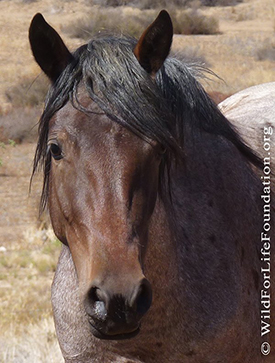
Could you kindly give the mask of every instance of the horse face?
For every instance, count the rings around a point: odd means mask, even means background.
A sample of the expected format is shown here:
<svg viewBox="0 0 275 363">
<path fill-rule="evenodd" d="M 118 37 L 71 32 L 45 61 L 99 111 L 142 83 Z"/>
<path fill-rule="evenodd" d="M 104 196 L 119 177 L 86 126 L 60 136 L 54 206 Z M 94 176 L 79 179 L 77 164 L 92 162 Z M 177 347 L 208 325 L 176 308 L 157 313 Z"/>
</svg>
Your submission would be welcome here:
<svg viewBox="0 0 275 363">
<path fill-rule="evenodd" d="M 143 273 L 143 267 L 150 217 L 154 209 L 158 187 L 160 157 L 156 146 L 152 146 L 102 115 L 80 113 L 68 102 L 62 109 L 56 112 L 49 125 L 48 149 L 52 156 L 49 180 L 49 209 L 54 230 L 58 238 L 69 246 L 79 279 L 80 289 L 93 334 L 101 338 L 115 339 L 128 337 L 137 333 L 140 319 L 150 307 L 152 297 L 151 288 Z M 74 65 L 75 58 L 70 52 L 59 35 L 45 20 L 41 14 L 36 14 L 31 23 L 29 31 L 30 44 L 35 60 L 54 85 L 68 65 Z M 166 11 L 161 11 L 158 17 L 144 32 L 132 51 L 141 68 L 153 78 L 167 57 L 172 43 L 173 29 L 170 17 Z M 83 102 L 89 105 L 92 100 L 86 98 Z"/>
<path fill-rule="evenodd" d="M 111 121 L 104 115 L 92 114 L 88 115 L 76 110 L 69 102 L 51 119 L 48 141 L 48 148 L 51 155 L 51 163 L 49 189 L 49 207 L 53 228 L 58 238 L 69 246 L 78 276 L 81 294 L 91 326 L 93 334 L 100 338 L 116 339 L 130 336 L 138 332 L 140 319 L 150 307 L 152 298 L 151 288 L 143 273 L 143 268 L 150 217 L 154 209 L 158 187 L 160 156 L 156 146 L 152 146 L 119 125 Z"/>
</svg>

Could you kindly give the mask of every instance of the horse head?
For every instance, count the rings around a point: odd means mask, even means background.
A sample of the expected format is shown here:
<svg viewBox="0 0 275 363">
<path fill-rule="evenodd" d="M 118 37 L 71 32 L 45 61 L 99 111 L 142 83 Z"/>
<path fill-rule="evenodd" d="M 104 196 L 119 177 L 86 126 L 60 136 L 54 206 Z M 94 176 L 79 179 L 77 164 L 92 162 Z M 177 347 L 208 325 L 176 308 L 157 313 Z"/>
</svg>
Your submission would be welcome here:
<svg viewBox="0 0 275 363">
<path fill-rule="evenodd" d="M 73 259 L 78 278 L 81 296 L 92 332 L 97 337 L 103 339 L 118 339 L 130 337 L 138 333 L 141 319 L 151 306 L 152 298 L 152 288 L 144 273 L 144 265 L 150 220 L 156 202 L 163 148 L 159 143 L 149 139 L 145 140 L 111 118 L 87 93 L 82 79 L 77 96 L 77 106 L 68 99 L 52 113 L 44 125 L 46 140 L 44 151 L 46 177 L 48 181 L 47 189 L 49 210 L 54 231 L 59 240 L 68 245 Z M 74 55 L 68 50 L 60 36 L 44 19 L 41 14 L 37 14 L 31 23 L 29 36 L 32 50 L 37 63 L 51 80 L 53 89 L 57 88 L 68 67 L 74 68 Z M 162 11 L 152 25 L 147 28 L 134 48 L 133 53 L 137 66 L 142 68 L 152 83 L 155 74 L 162 65 L 169 52 L 173 33 L 171 20 L 167 12 Z M 63 90 L 59 90 L 55 95 L 55 99 L 49 97 L 48 103 L 57 102 Z"/>
</svg>

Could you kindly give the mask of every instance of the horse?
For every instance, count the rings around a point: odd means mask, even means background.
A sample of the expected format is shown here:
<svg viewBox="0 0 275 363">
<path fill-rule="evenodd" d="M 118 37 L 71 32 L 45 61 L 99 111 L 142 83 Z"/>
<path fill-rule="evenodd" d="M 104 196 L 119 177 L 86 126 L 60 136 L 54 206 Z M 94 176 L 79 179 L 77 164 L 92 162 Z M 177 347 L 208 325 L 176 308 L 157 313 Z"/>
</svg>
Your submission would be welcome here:
<svg viewBox="0 0 275 363">
<path fill-rule="evenodd" d="M 270 156 L 270 161 L 272 173 L 270 173 L 272 188 L 275 191 L 275 177 L 274 179 L 275 162 L 274 157 L 272 159 L 272 150 L 274 156 L 275 145 L 275 139 L 273 134 L 274 128 L 274 119 L 272 112 L 275 106 L 275 82 L 271 82 L 250 87 L 235 94 L 229 97 L 219 104 L 219 108 L 223 113 L 233 124 L 247 144 L 253 149 L 256 150 L 261 157 L 263 159 Z M 265 142 L 267 142 L 266 146 L 268 149 L 270 144 L 270 150 L 265 150 Z M 262 171 L 260 171 L 259 176 L 263 175 Z"/>
<path fill-rule="evenodd" d="M 33 57 L 52 83 L 39 124 L 39 137 L 34 160 L 34 173 L 42 165 L 44 176 L 41 209 L 48 207 L 54 232 L 63 245 L 52 286 L 52 304 L 57 337 L 66 363 L 109 362 L 130 363 L 247 363 L 274 362 L 275 342 L 271 319 L 275 310 L 269 295 L 274 282 L 269 268 L 274 259 L 274 243 L 271 237 L 274 217 L 264 222 L 263 206 L 272 203 L 263 197 L 263 187 L 270 200 L 272 192 L 260 177 L 266 163 L 244 141 L 236 129 L 209 97 L 197 79 L 199 70 L 169 56 L 173 35 L 173 25 L 168 13 L 163 9 L 138 40 L 123 36 L 98 36 L 71 53 L 59 35 L 39 13 L 35 15 L 28 30 Z"/>
</svg>

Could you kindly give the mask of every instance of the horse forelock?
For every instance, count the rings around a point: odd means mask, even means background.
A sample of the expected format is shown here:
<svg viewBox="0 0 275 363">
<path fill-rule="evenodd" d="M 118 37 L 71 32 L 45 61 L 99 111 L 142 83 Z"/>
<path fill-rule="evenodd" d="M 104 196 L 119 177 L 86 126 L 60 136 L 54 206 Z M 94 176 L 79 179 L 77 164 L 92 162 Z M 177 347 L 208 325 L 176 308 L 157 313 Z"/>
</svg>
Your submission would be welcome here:
<svg viewBox="0 0 275 363">
<path fill-rule="evenodd" d="M 154 79 L 141 67 L 133 52 L 136 43 L 135 39 L 122 37 L 105 37 L 92 40 L 87 44 L 77 49 L 73 56 L 73 60 L 63 72 L 57 81 L 51 88 L 48 94 L 44 111 L 40 120 L 39 137 L 34 163 L 33 173 L 41 163 L 44 167 L 44 184 L 41 202 L 41 209 L 45 207 L 47 200 L 50 165 L 50 159 L 47 153 L 47 142 L 49 127 L 49 122 L 56 112 L 60 109 L 70 100 L 77 109 L 86 112 L 93 112 L 81 106 L 77 96 L 80 84 L 84 86 L 90 97 L 102 110 L 109 118 L 129 129 L 134 133 L 148 141 L 155 141 L 162 145 L 167 151 L 163 160 L 162 170 L 169 170 L 172 160 L 184 159 L 184 140 L 189 137 L 201 137 L 200 131 L 222 136 L 232 142 L 248 160 L 257 165 L 261 164 L 258 157 L 244 144 L 240 137 L 206 93 L 196 78 L 196 69 L 189 66 L 174 58 L 168 58 Z"/>
</svg>

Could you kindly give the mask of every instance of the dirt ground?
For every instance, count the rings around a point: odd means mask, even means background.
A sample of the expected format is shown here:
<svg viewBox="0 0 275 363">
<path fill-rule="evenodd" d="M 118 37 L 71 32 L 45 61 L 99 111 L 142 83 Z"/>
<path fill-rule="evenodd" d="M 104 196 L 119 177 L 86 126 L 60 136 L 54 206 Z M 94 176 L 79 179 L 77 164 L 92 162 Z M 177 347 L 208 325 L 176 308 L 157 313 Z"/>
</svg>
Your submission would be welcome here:
<svg viewBox="0 0 275 363">
<path fill-rule="evenodd" d="M 0 146 L 1 163 L 0 172 L 0 202 L 1 206 L 0 217 L 0 363 L 51 363 L 58 363 L 62 361 L 60 350 L 56 340 L 52 317 L 50 298 L 50 288 L 60 248 L 60 243 L 56 241 L 52 231 L 48 226 L 46 217 L 38 219 L 38 207 L 42 180 L 40 176 L 33 179 L 31 193 L 29 189 L 35 143 L 18 145 L 11 144 Z"/>
<path fill-rule="evenodd" d="M 2 166 L 0 170 L 0 197 L 1 203 L 0 226 L 0 246 L 10 249 L 16 249 L 20 248 L 20 244 L 29 229 L 36 225 L 35 221 L 38 215 L 37 209 L 39 193 L 39 185 L 38 181 L 34 182 L 31 195 L 29 194 L 30 180 L 32 166 L 32 162 L 35 148 L 35 144 L 24 144 L 15 146 L 7 145 L 1 148 L 1 152 Z"/>
</svg>

